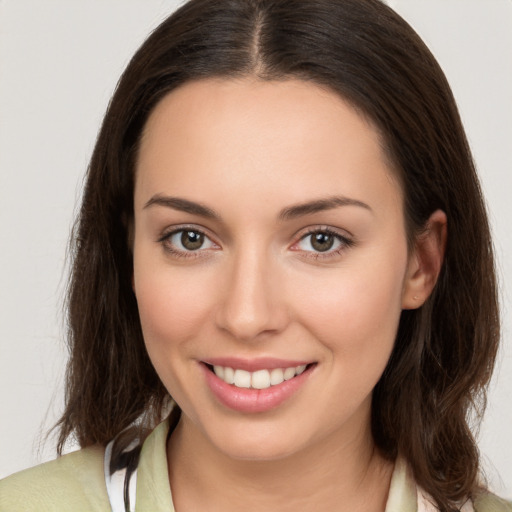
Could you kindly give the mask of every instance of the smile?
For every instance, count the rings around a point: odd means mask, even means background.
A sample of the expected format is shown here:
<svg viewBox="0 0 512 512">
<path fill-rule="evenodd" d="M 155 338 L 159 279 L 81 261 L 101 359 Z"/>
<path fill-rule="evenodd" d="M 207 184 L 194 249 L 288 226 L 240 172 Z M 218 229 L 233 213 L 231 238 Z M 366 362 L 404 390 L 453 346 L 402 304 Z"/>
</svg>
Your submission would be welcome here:
<svg viewBox="0 0 512 512">
<path fill-rule="evenodd" d="M 317 362 L 295 361 L 289 361 L 274 359 L 261 359 L 254 361 L 246 361 L 235 358 L 224 358 L 205 361 L 200 364 L 208 388 L 217 401 L 227 408 L 243 413 L 261 413 L 275 409 L 298 393 L 317 367 Z"/>
<path fill-rule="evenodd" d="M 215 375 L 225 382 L 239 388 L 266 389 L 278 385 L 303 373 L 306 369 L 306 365 L 302 365 L 284 368 L 262 369 L 252 372 L 241 369 L 236 369 L 226 366 L 227 367 L 216 365 L 212 367 Z"/>
</svg>

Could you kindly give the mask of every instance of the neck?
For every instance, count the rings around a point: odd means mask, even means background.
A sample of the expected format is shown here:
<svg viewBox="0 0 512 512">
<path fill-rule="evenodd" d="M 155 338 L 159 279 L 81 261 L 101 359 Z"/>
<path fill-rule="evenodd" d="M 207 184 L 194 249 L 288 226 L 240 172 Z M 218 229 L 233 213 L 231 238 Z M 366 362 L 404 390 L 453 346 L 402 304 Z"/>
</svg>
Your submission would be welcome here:
<svg viewBox="0 0 512 512">
<path fill-rule="evenodd" d="M 336 432 L 304 450 L 289 456 L 275 460 L 245 460 L 233 459 L 218 449 L 186 418 L 182 418 L 168 442 L 169 477 L 176 511 L 189 510 L 221 510 L 225 512 L 244 510 L 248 512 L 264 510 L 286 512 L 299 510 L 303 512 L 316 511 L 349 511 L 384 512 L 393 466 L 383 459 L 374 445 L 368 423 L 367 428 L 356 430 L 349 436 L 344 433 Z"/>
</svg>

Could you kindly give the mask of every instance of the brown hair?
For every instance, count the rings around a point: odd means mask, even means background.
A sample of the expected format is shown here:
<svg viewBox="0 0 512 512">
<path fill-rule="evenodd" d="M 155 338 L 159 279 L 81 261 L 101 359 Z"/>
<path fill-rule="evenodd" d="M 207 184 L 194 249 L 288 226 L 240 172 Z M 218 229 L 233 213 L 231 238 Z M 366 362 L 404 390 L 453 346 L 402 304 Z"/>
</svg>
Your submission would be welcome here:
<svg viewBox="0 0 512 512">
<path fill-rule="evenodd" d="M 417 310 L 403 311 L 393 354 L 373 394 L 372 429 L 376 445 L 389 460 L 401 455 L 409 462 L 417 482 L 436 500 L 441 511 L 453 510 L 460 499 L 476 494 L 479 456 L 469 423 L 477 425 L 485 404 L 485 392 L 494 364 L 499 338 L 499 324 L 493 256 L 486 214 L 472 158 L 453 96 L 443 73 L 430 51 L 406 22 L 379 0 L 191 0 L 161 24 L 140 48 L 125 70 L 107 111 L 90 163 L 81 207 L 72 242 L 73 265 L 68 297 L 70 358 L 67 375 L 66 409 L 60 421 L 59 454 L 68 436 L 74 435 L 82 447 L 96 443 L 104 444 L 136 420 L 151 428 L 160 418 L 168 395 L 150 362 L 144 345 L 135 298 L 131 288 L 132 262 L 127 229 L 133 214 L 134 165 L 141 133 L 150 112 L 165 95 L 185 82 L 210 77 L 256 76 L 263 80 L 297 79 L 311 81 L 334 90 L 374 123 L 380 132 L 388 155 L 400 179 L 404 190 L 406 223 L 410 242 L 419 233 L 433 210 L 442 209 L 447 213 L 449 234 L 444 264 L 436 288 L 425 304 Z"/>
</svg>

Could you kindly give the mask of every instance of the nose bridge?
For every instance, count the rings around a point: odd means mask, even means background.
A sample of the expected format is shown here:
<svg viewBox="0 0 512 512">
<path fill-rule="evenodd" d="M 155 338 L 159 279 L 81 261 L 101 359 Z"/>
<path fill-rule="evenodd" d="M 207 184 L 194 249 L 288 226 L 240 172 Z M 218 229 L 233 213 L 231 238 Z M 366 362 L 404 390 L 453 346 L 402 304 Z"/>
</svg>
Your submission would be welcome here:
<svg viewBox="0 0 512 512">
<path fill-rule="evenodd" d="M 279 331 L 283 326 L 284 320 L 282 299 L 279 295 L 279 284 L 277 280 L 276 262 L 266 249 L 255 244 L 235 250 L 231 258 L 230 267 L 224 289 L 224 296 L 219 312 L 218 323 L 221 328 L 228 331 L 235 337 L 242 340 L 249 340 L 257 338 L 260 334 Z"/>
</svg>

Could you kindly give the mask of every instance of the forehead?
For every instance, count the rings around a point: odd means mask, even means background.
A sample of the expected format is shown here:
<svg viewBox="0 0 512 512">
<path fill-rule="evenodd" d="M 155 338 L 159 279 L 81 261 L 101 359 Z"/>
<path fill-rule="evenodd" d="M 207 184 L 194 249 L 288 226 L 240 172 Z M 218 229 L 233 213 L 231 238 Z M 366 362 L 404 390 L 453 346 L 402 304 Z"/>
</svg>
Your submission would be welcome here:
<svg viewBox="0 0 512 512">
<path fill-rule="evenodd" d="M 195 194 L 194 200 L 208 201 L 217 195 L 222 198 L 231 193 L 244 193 L 249 196 L 283 199 L 283 193 L 290 202 L 306 200 L 305 193 L 312 197 L 338 193 L 356 196 L 374 190 L 376 201 L 388 189 L 395 201 L 401 191 L 388 166 L 378 131 L 348 103 L 335 93 L 312 83 L 296 80 L 272 82 L 246 78 L 238 80 L 207 79 L 188 83 L 167 95 L 156 107 L 150 116 L 144 130 L 137 163 L 136 198 L 157 193 L 167 193 L 171 187 L 175 194 Z"/>
</svg>

